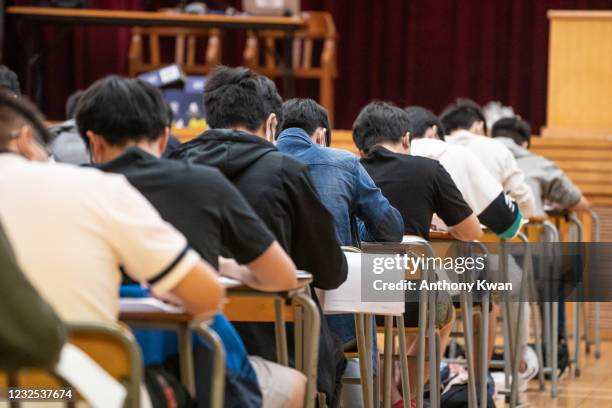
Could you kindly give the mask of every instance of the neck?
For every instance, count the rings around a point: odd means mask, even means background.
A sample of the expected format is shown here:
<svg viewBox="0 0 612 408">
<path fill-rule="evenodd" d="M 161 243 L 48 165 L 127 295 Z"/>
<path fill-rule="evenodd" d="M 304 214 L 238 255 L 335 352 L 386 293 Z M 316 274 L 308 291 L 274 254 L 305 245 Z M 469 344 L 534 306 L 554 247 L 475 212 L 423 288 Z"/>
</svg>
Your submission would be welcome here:
<svg viewBox="0 0 612 408">
<path fill-rule="evenodd" d="M 129 147 L 136 146 L 154 156 L 160 158 L 162 154 L 159 147 L 159 143 L 157 141 L 153 142 L 145 140 L 142 140 L 138 142 L 129 142 L 122 146 L 107 146 L 103 154 L 101 162 L 105 163 L 113 160 L 123 154 Z"/>
<path fill-rule="evenodd" d="M 403 146 L 404 145 L 400 142 L 384 142 L 377 145 L 378 146 L 383 147 L 388 150 L 395 153 L 402 154 L 409 154 L 409 149 Z"/>
<path fill-rule="evenodd" d="M 257 131 L 253 131 L 243 126 L 236 126 L 232 128 L 233 130 L 240 131 L 254 135 L 264 139 L 266 139 L 266 135 L 263 129 L 263 126 L 258 129 Z"/>
</svg>

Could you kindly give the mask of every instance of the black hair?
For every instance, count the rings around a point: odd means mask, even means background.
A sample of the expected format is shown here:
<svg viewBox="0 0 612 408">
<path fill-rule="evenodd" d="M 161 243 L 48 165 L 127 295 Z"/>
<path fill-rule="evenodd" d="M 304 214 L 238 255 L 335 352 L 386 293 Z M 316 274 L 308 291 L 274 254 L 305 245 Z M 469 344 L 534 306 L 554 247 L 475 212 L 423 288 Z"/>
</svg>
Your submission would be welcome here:
<svg viewBox="0 0 612 408">
<path fill-rule="evenodd" d="M 424 137 L 427 130 L 431 127 L 436 126 L 436 135 L 441 140 L 445 140 L 444 133 L 444 129 L 437 116 L 431 111 L 419 106 L 410 106 L 405 108 L 411 125 L 410 138 L 411 141 L 415 139 L 422 138 Z"/>
<path fill-rule="evenodd" d="M 440 120 L 446 131 L 449 134 L 459 129 L 469 130 L 474 123 L 480 121 L 484 122 L 484 127 L 485 135 L 487 132 L 486 123 L 486 119 L 479 105 L 472 100 L 465 98 L 459 98 L 445 109 L 440 116 Z"/>
<path fill-rule="evenodd" d="M 356 119 L 353 125 L 353 140 L 358 148 L 367 154 L 372 147 L 385 142 L 399 142 L 406 133 L 410 131 L 411 127 L 410 121 L 406 112 L 402 109 L 390 103 L 374 101 L 370 103 L 363 108 Z"/>
<path fill-rule="evenodd" d="M 313 100 L 308 98 L 294 98 L 284 102 L 282 106 L 282 111 L 283 121 L 281 127 L 281 131 L 293 127 L 303 129 L 309 136 L 313 135 L 318 127 L 326 129 L 326 145 L 329 146 L 331 142 L 331 131 L 328 117 L 327 110 L 319 104 Z"/>
<path fill-rule="evenodd" d="M 507 137 L 513 139 L 516 144 L 521 145 L 526 141 L 529 148 L 531 137 L 531 129 L 529 124 L 525 121 L 517 117 L 508 117 L 500 119 L 493 124 L 492 131 L 492 137 Z"/>
<path fill-rule="evenodd" d="M 77 127 L 82 137 L 88 145 L 86 132 L 91 131 L 102 136 L 110 145 L 123 146 L 129 140 L 140 140 L 145 139 L 151 141 L 157 140 L 169 124 L 168 113 L 168 107 L 159 90 L 149 83 L 140 80 L 123 78 L 118 76 L 109 76 L 96 82 L 85 91 L 79 102 L 76 114 Z"/>
<path fill-rule="evenodd" d="M 5 148 L 10 139 L 9 133 L 18 127 L 27 124 L 33 128 L 35 136 L 43 146 L 50 142 L 51 136 L 44 124 L 44 119 L 36 107 L 24 98 L 17 95 L 12 91 L 5 89 L 0 89 L 0 149 Z"/>
<path fill-rule="evenodd" d="M 72 119 L 75 117 L 79 102 L 85 91 L 81 90 L 77 90 L 68 97 L 65 106 L 65 111 L 66 119 Z"/>
<path fill-rule="evenodd" d="M 6 66 L 0 63 L 0 87 L 7 89 L 17 95 L 21 95 L 20 84 L 18 78 L 15 72 L 10 69 Z"/>
<path fill-rule="evenodd" d="M 264 76 L 260 76 L 250 69 L 243 67 L 232 68 L 225 66 L 218 66 L 208 77 L 204 91 L 204 102 L 207 123 L 212 128 L 230 128 L 236 126 L 242 126 L 253 132 L 260 128 L 271 113 L 276 113 L 279 122 L 281 121 L 282 107 L 282 99 L 278 93 L 274 82 Z"/>
</svg>

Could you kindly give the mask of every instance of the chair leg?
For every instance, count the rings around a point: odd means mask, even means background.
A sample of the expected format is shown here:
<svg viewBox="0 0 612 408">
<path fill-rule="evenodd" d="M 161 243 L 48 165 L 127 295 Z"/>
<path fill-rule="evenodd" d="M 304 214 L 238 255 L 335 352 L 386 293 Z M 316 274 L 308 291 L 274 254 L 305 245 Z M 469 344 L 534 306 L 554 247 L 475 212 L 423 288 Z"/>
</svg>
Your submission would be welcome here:
<svg viewBox="0 0 612 408">
<path fill-rule="evenodd" d="M 408 362 L 406 337 L 403 314 L 399 316 L 396 316 L 396 324 L 398 332 L 399 342 L 399 351 L 400 369 L 402 388 L 402 392 L 404 403 L 404 408 L 409 408 L 411 403 L 412 398 L 410 390 Z"/>
</svg>

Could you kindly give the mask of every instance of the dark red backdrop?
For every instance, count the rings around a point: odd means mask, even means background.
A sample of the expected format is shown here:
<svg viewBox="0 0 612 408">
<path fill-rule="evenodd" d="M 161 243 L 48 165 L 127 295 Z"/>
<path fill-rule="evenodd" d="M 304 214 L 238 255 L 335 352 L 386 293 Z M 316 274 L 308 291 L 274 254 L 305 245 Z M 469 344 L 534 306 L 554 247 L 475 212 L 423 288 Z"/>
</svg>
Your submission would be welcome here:
<svg viewBox="0 0 612 408">
<path fill-rule="evenodd" d="M 333 14 L 340 35 L 339 54 L 339 79 L 336 83 L 336 128 L 349 128 L 361 107 L 372 99 L 390 100 L 401 105 L 416 104 L 427 106 L 437 112 L 456 96 L 469 96 L 481 103 L 498 100 L 511 105 L 538 129 L 545 121 L 548 38 L 546 11 L 550 9 L 612 9 L 612 0 L 317 0 L 302 0 L 302 9 L 327 10 Z M 129 38 L 128 28 L 91 27 L 78 29 L 61 41 L 44 61 L 44 111 L 51 118 L 62 118 L 65 99 L 70 92 L 85 87 L 97 78 L 110 73 L 125 73 Z M 135 9 L 171 5 L 167 0 L 90 0 L 90 7 Z M 11 24 L 5 46 L 9 64 L 22 73 L 22 37 L 15 34 L 15 26 Z M 224 64 L 239 65 L 244 39 L 241 33 L 229 33 L 224 44 Z M 299 96 L 316 96 L 317 83 L 305 83 L 298 86 Z M 221 7 L 240 4 L 239 0 L 209 0 L 209 7 Z M 57 34 L 58 28 L 45 28 L 44 43 L 51 43 Z"/>
</svg>

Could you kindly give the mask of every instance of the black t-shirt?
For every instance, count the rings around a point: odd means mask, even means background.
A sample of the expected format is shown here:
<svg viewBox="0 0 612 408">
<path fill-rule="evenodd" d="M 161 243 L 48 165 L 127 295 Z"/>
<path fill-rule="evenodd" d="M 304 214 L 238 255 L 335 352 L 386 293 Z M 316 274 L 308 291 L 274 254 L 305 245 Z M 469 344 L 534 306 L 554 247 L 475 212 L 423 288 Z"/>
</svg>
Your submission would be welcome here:
<svg viewBox="0 0 612 408">
<path fill-rule="evenodd" d="M 123 174 L 133 186 L 143 194 L 159 212 L 162 217 L 185 235 L 191 247 L 197 251 L 204 259 L 216 268 L 218 267 L 218 255 L 235 258 L 238 263 L 247 264 L 262 254 L 274 241 L 273 235 L 252 209 L 236 188 L 217 170 L 211 167 L 177 160 L 159 159 L 137 147 L 130 147 L 122 155 L 99 167 L 103 171 Z"/>
<path fill-rule="evenodd" d="M 374 147 L 370 152 L 361 162 L 384 195 L 390 202 L 392 206 L 399 210 L 404 220 L 405 234 L 416 235 L 428 239 L 433 214 L 435 213 L 449 226 L 455 226 L 473 213 L 450 176 L 444 168 L 438 161 L 422 157 L 394 153 L 382 147 Z"/>
</svg>

